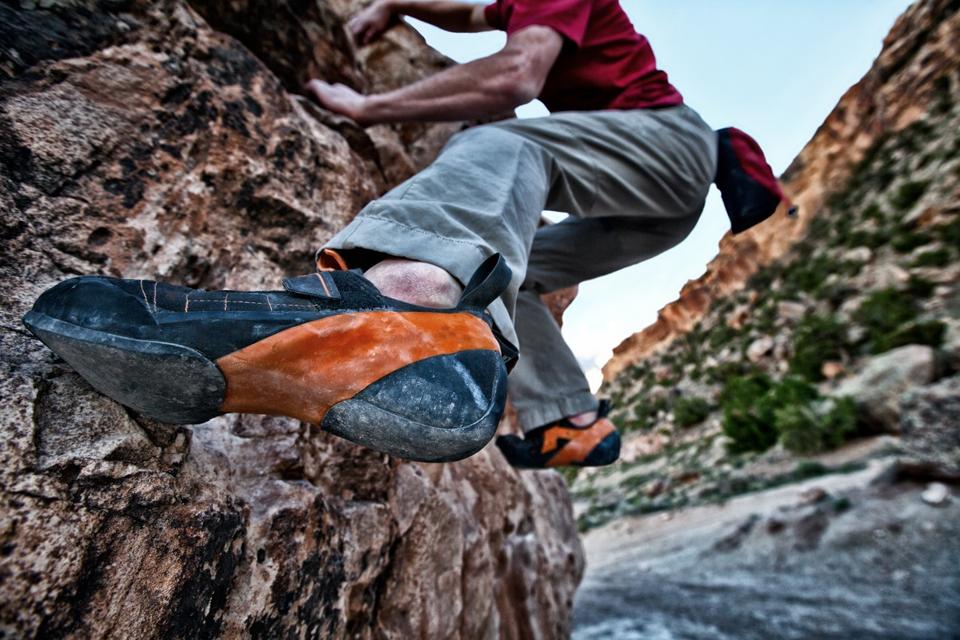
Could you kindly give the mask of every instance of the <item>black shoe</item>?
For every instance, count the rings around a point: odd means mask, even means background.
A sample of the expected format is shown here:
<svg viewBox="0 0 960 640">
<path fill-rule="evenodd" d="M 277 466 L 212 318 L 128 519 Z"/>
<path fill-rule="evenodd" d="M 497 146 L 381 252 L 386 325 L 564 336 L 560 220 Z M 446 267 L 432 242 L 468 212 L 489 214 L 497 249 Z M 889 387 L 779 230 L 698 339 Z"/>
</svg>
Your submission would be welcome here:
<svg viewBox="0 0 960 640">
<path fill-rule="evenodd" d="M 614 463 L 619 457 L 621 442 L 619 433 L 608 417 L 611 407 L 609 401 L 602 400 L 598 408 L 598 419 L 586 427 L 574 426 L 567 418 L 538 428 L 521 437 L 512 435 L 498 437 L 496 443 L 505 457 L 512 466 L 525 469 L 541 469 L 567 466 L 582 467 L 604 466 Z"/>
<path fill-rule="evenodd" d="M 205 291 L 147 281 L 94 277 L 72 278 L 43 293 L 23 320 L 30 330 L 98 390 L 121 403 L 158 420 L 173 423 L 199 423 L 223 413 L 241 412 L 283 415 L 319 424 L 324 430 L 391 455 L 420 461 L 448 461 L 464 458 L 483 448 L 494 434 L 504 407 L 508 366 L 516 357 L 516 349 L 500 337 L 485 309 L 506 288 L 512 274 L 501 256 L 492 256 L 476 271 L 456 308 L 442 310 L 419 307 L 383 297 L 370 281 L 350 271 L 316 273 L 284 280 L 284 292 Z"/>
</svg>

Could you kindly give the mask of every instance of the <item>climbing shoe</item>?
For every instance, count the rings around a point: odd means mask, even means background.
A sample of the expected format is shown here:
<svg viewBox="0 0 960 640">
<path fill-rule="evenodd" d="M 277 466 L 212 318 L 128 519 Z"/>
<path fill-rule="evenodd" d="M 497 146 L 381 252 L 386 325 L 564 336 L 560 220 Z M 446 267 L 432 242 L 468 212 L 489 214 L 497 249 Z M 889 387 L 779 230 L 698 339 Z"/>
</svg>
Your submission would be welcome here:
<svg viewBox="0 0 960 640">
<path fill-rule="evenodd" d="M 603 466 L 611 464 L 619 458 L 621 441 L 619 433 L 608 417 L 611 407 L 608 401 L 602 400 L 598 408 L 598 419 L 588 426 L 578 427 L 566 419 L 538 428 L 525 434 L 524 438 L 514 435 L 497 437 L 496 443 L 508 462 L 514 467 L 526 469 L 539 469 L 569 466 L 582 467 Z"/>
<path fill-rule="evenodd" d="M 492 439 L 504 408 L 508 368 L 516 358 L 517 350 L 500 336 L 485 308 L 506 288 L 512 274 L 504 259 L 495 254 L 477 270 L 454 309 L 431 309 L 383 297 L 374 285 L 353 271 L 326 271 L 283 280 L 284 290 L 264 292 L 208 291 L 142 280 L 84 277 L 69 279 L 44 292 L 23 320 L 30 330 L 99 391 L 127 406 L 162 422 L 185 424 L 200 423 L 221 414 L 234 412 L 282 415 L 317 424 L 326 431 L 390 455 L 419 461 L 451 461 L 473 455 Z"/>
</svg>

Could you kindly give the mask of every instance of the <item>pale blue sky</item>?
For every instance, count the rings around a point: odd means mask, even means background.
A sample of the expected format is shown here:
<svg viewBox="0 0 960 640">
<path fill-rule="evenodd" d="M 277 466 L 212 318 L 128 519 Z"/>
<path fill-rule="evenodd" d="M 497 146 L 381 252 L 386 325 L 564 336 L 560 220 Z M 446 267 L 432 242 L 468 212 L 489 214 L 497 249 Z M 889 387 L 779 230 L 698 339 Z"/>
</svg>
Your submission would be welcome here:
<svg viewBox="0 0 960 640">
<path fill-rule="evenodd" d="M 882 41 L 899 14 L 911 3 L 906 0 L 683 0 L 665 1 L 621 0 L 636 28 L 651 40 L 659 63 L 690 104 L 717 128 L 734 124 L 760 140 L 776 173 L 782 173 L 828 115 L 844 92 L 864 75 L 881 49 Z M 583 285 L 578 298 L 565 316 L 564 334 L 594 384 L 599 383 L 599 368 L 609 359 L 612 347 L 655 320 L 657 310 L 676 298 L 684 282 L 701 276 L 707 263 L 716 255 L 718 242 L 729 226 L 715 188 L 698 226 L 682 245 L 650 261 Z M 503 33 L 449 34 L 419 22 L 411 21 L 433 47 L 461 63 L 496 52 L 505 42 Z M 533 117 L 547 114 L 542 105 L 535 103 L 519 109 L 519 117 Z"/>
</svg>

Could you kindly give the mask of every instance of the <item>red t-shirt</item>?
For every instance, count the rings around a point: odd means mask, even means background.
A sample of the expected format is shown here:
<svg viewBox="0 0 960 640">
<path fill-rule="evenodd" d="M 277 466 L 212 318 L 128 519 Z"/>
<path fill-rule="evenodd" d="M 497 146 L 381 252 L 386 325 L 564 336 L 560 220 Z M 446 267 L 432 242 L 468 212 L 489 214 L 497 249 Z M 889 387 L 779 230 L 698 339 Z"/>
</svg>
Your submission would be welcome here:
<svg viewBox="0 0 960 640">
<path fill-rule="evenodd" d="M 497 0 L 485 8 L 486 21 L 494 28 L 506 31 L 509 35 L 526 27 L 537 25 L 552 28 L 564 37 L 565 44 L 546 80 L 540 99 L 550 111 L 652 108 L 678 105 L 683 102 L 682 95 L 670 84 L 666 73 L 657 69 L 655 56 L 647 38 L 637 33 L 617 0 Z"/>
</svg>

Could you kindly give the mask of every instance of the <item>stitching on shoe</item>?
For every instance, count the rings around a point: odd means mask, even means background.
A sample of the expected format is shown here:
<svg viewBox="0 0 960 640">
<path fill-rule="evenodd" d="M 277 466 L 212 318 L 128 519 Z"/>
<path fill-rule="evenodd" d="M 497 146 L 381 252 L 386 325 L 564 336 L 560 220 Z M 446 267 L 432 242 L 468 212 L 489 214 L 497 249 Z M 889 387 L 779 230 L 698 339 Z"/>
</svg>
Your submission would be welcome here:
<svg viewBox="0 0 960 640">
<path fill-rule="evenodd" d="M 276 308 L 283 308 L 306 309 L 311 310 L 317 308 L 313 305 L 295 304 L 282 304 L 272 305 L 269 300 L 266 302 L 260 302 L 236 300 L 229 301 L 229 304 L 240 304 L 260 306 L 266 306 L 272 310 Z M 196 298 L 192 299 L 187 298 L 187 304 L 191 301 L 196 303 L 201 302 L 220 302 L 221 298 Z M 186 305 L 184 311 L 187 313 L 188 309 Z"/>
</svg>

